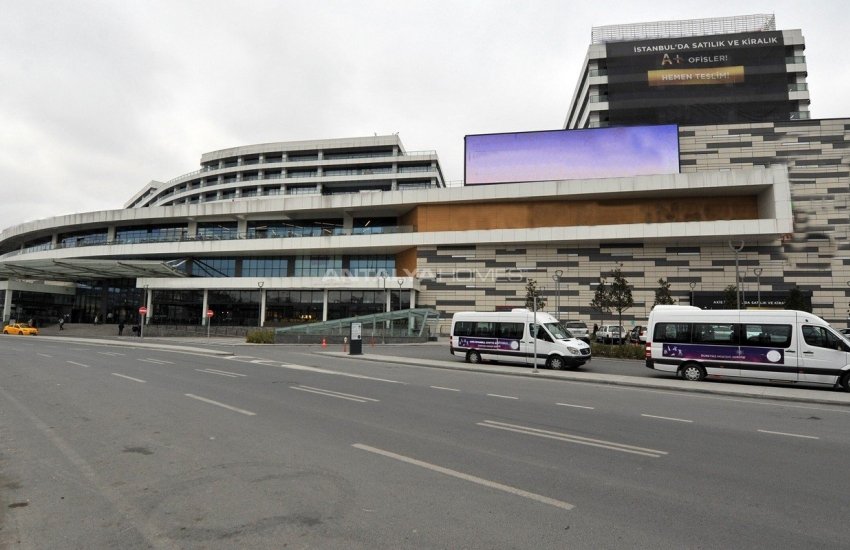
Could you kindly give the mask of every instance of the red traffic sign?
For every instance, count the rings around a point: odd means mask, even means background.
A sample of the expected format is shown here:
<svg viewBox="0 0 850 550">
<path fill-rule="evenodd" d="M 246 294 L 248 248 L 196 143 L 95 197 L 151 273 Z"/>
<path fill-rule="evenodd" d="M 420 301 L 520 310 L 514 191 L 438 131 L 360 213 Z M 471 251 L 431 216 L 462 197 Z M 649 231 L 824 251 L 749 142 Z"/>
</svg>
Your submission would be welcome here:
<svg viewBox="0 0 850 550">
<path fill-rule="evenodd" d="M 206 316 L 209 318 L 213 317 L 214 315 L 214 311 L 210 309 L 209 308 L 206 312 Z"/>
<path fill-rule="evenodd" d="M 138 312 L 139 310 L 139 314 L 144 315 L 146 315 L 148 310 L 147 307 L 143 306 L 140 306 Z"/>
</svg>

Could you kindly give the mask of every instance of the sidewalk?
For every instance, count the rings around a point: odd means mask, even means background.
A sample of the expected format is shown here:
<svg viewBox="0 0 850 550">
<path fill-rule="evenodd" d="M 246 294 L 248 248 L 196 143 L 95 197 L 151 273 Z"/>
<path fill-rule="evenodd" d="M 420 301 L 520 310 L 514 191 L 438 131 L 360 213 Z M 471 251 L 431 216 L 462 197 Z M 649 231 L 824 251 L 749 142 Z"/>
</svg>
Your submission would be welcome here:
<svg viewBox="0 0 850 550">
<path fill-rule="evenodd" d="M 559 380 L 667 390 L 739 397 L 772 399 L 787 401 L 836 405 L 850 407 L 850 392 L 806 389 L 794 387 L 784 387 L 769 385 L 748 385 L 736 383 L 727 383 L 711 380 L 699 382 L 691 382 L 674 378 L 650 378 L 630 376 L 599 374 L 576 371 L 558 371 L 539 369 L 536 374 L 529 367 L 516 367 L 482 364 L 474 365 L 461 361 L 445 361 L 372 354 L 354 356 L 341 352 L 325 352 L 318 353 L 335 357 L 380 362 L 388 362 L 412 366 L 422 366 L 444 369 Z"/>
</svg>

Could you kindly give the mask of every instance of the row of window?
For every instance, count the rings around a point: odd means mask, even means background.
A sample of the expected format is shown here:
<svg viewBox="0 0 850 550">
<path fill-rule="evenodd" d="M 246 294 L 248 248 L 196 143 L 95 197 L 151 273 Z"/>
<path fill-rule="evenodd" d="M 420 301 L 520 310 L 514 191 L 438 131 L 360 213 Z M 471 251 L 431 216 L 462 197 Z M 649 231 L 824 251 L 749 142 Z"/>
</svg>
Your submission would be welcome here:
<svg viewBox="0 0 850 550">
<path fill-rule="evenodd" d="M 714 345 L 739 345 L 757 347 L 778 347 L 785 348 L 791 345 L 793 325 L 777 324 L 739 323 L 657 323 L 652 338 L 652 342 L 667 343 L 688 343 Z"/>
<path fill-rule="evenodd" d="M 224 257 L 195 258 L 185 263 L 183 268 L 188 275 L 200 277 L 343 277 L 347 276 L 360 277 L 377 277 L 382 275 L 395 276 L 395 258 L 391 256 L 347 256 L 333 255 L 328 256 L 264 257 L 248 257 L 242 258 Z"/>
<path fill-rule="evenodd" d="M 453 336 L 479 337 L 513 339 L 516 340 L 523 338 L 524 327 L 524 323 L 507 322 L 457 321 L 454 326 Z"/>
</svg>

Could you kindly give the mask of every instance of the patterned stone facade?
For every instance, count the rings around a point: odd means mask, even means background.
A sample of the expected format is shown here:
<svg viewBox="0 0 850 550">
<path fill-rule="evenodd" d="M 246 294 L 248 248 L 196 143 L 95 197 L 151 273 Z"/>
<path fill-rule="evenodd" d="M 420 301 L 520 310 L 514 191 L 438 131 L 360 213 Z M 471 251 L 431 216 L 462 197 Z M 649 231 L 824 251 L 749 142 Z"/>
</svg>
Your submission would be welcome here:
<svg viewBox="0 0 850 550">
<path fill-rule="evenodd" d="M 837 326 L 847 325 L 850 307 L 850 118 L 736 125 L 691 126 L 679 128 L 681 172 L 732 170 L 756 166 L 788 166 L 794 221 L 794 233 L 746 241 L 738 257 L 742 278 L 741 288 L 750 304 L 754 295 L 777 296 L 796 286 L 812 295 L 813 312 Z M 527 243 L 505 246 L 462 244 L 455 246 L 419 247 L 417 265 L 423 288 L 417 303 L 437 308 L 448 319 L 453 312 L 473 309 L 489 311 L 504 307 L 523 307 L 527 279 L 534 279 L 548 300 L 547 311 L 554 311 L 559 301 L 561 319 L 582 319 L 590 324 L 600 321 L 600 314 L 589 307 L 600 278 L 619 266 L 632 287 L 636 305 L 624 313 L 624 325 L 639 324 L 648 318 L 660 277 L 669 281 L 676 301 L 688 304 L 693 286 L 694 293 L 718 293 L 735 282 L 735 256 L 728 239 L 704 237 L 697 240 L 685 236 L 641 242 L 567 242 Z M 559 268 L 564 273 L 558 286 L 553 277 Z M 753 270 L 763 269 L 758 277 Z"/>
</svg>

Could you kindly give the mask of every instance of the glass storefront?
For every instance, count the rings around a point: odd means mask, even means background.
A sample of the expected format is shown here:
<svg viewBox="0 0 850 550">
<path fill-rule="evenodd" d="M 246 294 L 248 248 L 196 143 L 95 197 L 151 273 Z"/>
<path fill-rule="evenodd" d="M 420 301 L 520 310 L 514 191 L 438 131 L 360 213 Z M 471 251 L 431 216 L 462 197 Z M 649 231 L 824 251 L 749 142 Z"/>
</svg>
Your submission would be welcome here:
<svg viewBox="0 0 850 550">
<path fill-rule="evenodd" d="M 260 309 L 260 290 L 209 290 L 208 295 L 208 309 L 213 311 L 214 315 L 211 319 L 211 325 L 244 326 L 258 326 Z"/>
</svg>

